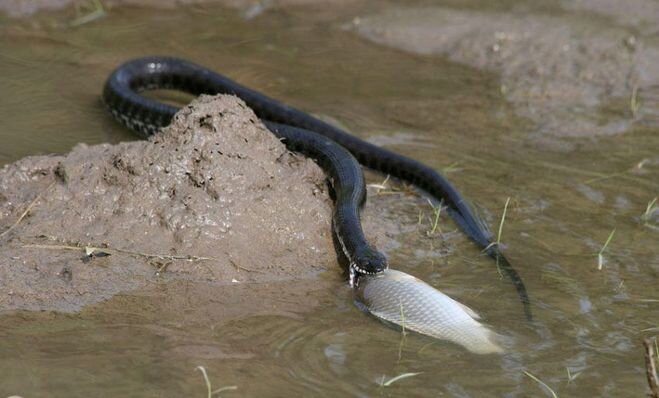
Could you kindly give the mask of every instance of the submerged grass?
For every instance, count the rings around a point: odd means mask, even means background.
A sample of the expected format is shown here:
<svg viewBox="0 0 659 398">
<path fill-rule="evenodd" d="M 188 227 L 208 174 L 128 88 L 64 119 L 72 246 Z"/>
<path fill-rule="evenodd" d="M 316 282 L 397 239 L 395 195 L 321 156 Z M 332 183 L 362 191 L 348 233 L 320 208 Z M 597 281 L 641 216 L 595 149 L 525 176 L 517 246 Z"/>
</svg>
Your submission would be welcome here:
<svg viewBox="0 0 659 398">
<path fill-rule="evenodd" d="M 93 0 L 89 1 L 76 1 L 74 4 L 76 12 L 76 18 L 69 25 L 73 27 L 83 25 L 97 20 L 107 15 L 105 8 L 100 0 Z"/>
<path fill-rule="evenodd" d="M 558 398 L 558 396 L 554 391 L 554 390 L 541 380 L 529 372 L 525 371 L 523 371 L 524 374 L 535 381 L 542 386 L 551 393 L 552 397 L 554 398 Z"/>
<path fill-rule="evenodd" d="M 388 387 L 392 385 L 392 384 L 401 380 L 419 375 L 423 373 L 424 372 L 411 372 L 407 373 L 404 373 L 385 381 L 385 377 L 383 374 L 380 384 L 381 387 Z"/>
<path fill-rule="evenodd" d="M 582 371 L 574 373 L 571 373 L 569 367 L 566 367 L 567 374 L 568 378 L 568 384 L 575 380 L 583 373 Z"/>
<path fill-rule="evenodd" d="M 403 346 L 406 340 L 407 334 L 406 320 L 405 316 L 404 307 L 402 301 L 399 300 L 400 311 L 401 323 L 400 322 L 401 330 L 401 338 L 399 342 L 398 349 L 398 362 L 402 361 L 402 356 Z"/>
<path fill-rule="evenodd" d="M 491 243 L 486 247 L 483 250 L 484 252 L 491 248 L 492 246 L 496 246 L 500 245 L 501 241 L 502 234 L 503 228 L 505 221 L 509 204 L 511 198 L 509 197 L 508 197 L 505 203 L 501 219 L 499 225 L 496 241 Z M 498 262 L 497 260 L 497 264 L 498 266 Z"/>
<path fill-rule="evenodd" d="M 504 208 L 499 227 L 498 232 L 496 244 L 499 245 L 501 241 L 502 232 L 507 212 L 507 209 L 510 201 L 510 197 L 508 197 L 505 203 Z"/>
<path fill-rule="evenodd" d="M 597 255 L 598 259 L 598 270 L 601 270 L 603 266 L 604 260 L 604 253 L 612 239 L 616 231 L 615 227 L 609 235 L 606 241 L 600 250 Z"/>
<path fill-rule="evenodd" d="M 655 356 L 659 361 L 659 345 L 657 342 L 657 336 L 650 338 L 645 338 L 642 342 L 645 349 L 646 376 L 651 392 L 650 397 L 659 398 L 659 377 L 657 373 L 657 362 Z"/>
<path fill-rule="evenodd" d="M 459 167 L 460 162 L 458 161 L 451 163 L 450 165 L 446 167 L 441 169 L 443 174 L 448 174 L 450 173 L 462 171 L 462 168 Z"/>
<path fill-rule="evenodd" d="M 590 184 L 604 180 L 607 180 L 615 177 L 629 181 L 630 181 L 637 185 L 652 189 L 655 189 L 656 185 L 654 181 L 649 181 L 648 179 L 633 175 L 634 174 L 630 172 L 643 168 L 649 159 L 643 159 L 634 165 L 635 166 L 630 169 L 623 171 L 609 174 L 582 169 L 548 162 L 538 162 L 537 165 L 553 170 L 581 176 L 592 177 L 584 182 L 586 184 Z"/>
<path fill-rule="evenodd" d="M 401 320 L 402 334 L 403 336 L 407 335 L 406 324 L 405 314 L 404 311 L 404 307 L 401 300 L 400 302 L 399 300 L 400 312 Z"/>
<path fill-rule="evenodd" d="M 239 388 L 236 386 L 227 386 L 214 390 L 213 389 L 206 370 L 202 365 L 195 367 L 195 370 L 199 370 L 202 374 L 204 378 L 207 389 L 207 398 L 211 398 L 215 395 L 219 395 L 221 392 L 233 390 L 237 390 Z"/>
<path fill-rule="evenodd" d="M 659 198 L 658 197 L 654 197 L 653 199 L 649 201 L 644 212 L 641 216 L 641 221 L 642 221 L 644 225 L 648 223 L 652 214 L 659 208 L 658 202 L 657 202 Z"/>
<path fill-rule="evenodd" d="M 486 253 L 491 247 L 500 245 L 503 228 L 510 200 L 510 197 L 507 197 L 504 207 L 498 230 L 497 238 L 495 242 L 492 242 L 481 251 Z M 500 265 L 500 256 L 496 255 L 496 264 L 498 273 L 500 278 L 503 278 L 503 274 Z"/>
<path fill-rule="evenodd" d="M 583 182 L 586 184 L 590 184 L 604 180 L 616 177 L 631 177 L 631 174 L 636 171 L 642 169 L 648 163 L 649 159 L 643 159 L 638 162 L 632 167 L 628 169 L 621 171 L 609 174 L 604 174 L 598 177 L 592 178 Z"/>
</svg>

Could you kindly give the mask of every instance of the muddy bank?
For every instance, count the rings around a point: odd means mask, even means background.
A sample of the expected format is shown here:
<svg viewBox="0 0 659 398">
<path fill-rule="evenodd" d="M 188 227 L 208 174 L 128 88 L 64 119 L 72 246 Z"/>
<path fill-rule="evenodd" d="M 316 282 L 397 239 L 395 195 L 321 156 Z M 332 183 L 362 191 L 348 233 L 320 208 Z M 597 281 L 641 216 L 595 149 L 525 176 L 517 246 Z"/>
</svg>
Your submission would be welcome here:
<svg viewBox="0 0 659 398">
<path fill-rule="evenodd" d="M 228 284 L 312 278 L 326 268 L 340 275 L 330 231 L 331 207 L 324 174 L 310 159 L 287 151 L 280 141 L 264 128 L 252 112 L 238 98 L 227 96 L 203 96 L 179 112 L 171 126 L 151 140 L 92 146 L 78 145 L 67 156 L 40 156 L 25 158 L 0 170 L 0 286 L 0 310 L 21 309 L 75 311 L 85 305 L 105 299 L 119 292 L 137 289 L 153 281 L 172 278 Z M 384 233 L 371 230 L 373 238 Z"/>
<path fill-rule="evenodd" d="M 262 126 L 250 109 L 233 96 L 202 97 L 180 111 L 173 124 L 151 140 L 89 146 L 80 143 L 66 156 L 36 156 L 25 158 L 0 169 L 0 310 L 53 310 L 71 312 L 118 295 L 151 296 L 175 280 L 190 285 L 203 302 L 218 292 L 223 298 L 208 301 L 235 301 L 241 305 L 217 311 L 219 318 L 270 311 L 288 302 L 287 311 L 308 310 L 314 301 L 295 298 L 328 287 L 328 278 L 318 278 L 325 269 L 333 286 L 344 284 L 331 233 L 331 202 L 324 173 L 309 158 L 288 152 L 281 142 Z M 463 236 L 449 232 L 436 242 L 437 235 L 428 236 L 430 208 L 423 199 L 390 183 L 385 187 L 369 188 L 369 199 L 362 215 L 367 238 L 386 253 L 395 250 L 403 254 L 417 246 L 401 247 L 404 243 L 424 241 L 429 249 L 419 256 L 445 256 Z M 291 289 L 270 288 L 274 282 Z M 371 179 L 382 182 L 383 176 L 371 175 Z M 417 215 L 425 214 L 423 224 Z"/>
<path fill-rule="evenodd" d="M 530 138 L 546 147 L 561 149 L 574 148 L 577 142 L 600 136 L 621 134 L 637 123 L 654 126 L 659 125 L 657 108 L 659 104 L 659 48 L 653 40 L 640 38 L 631 28 L 585 21 L 582 15 L 554 16 L 530 13 L 505 13 L 455 10 L 442 8 L 403 8 L 357 19 L 349 27 L 364 37 L 381 44 L 420 54 L 441 55 L 455 61 L 500 74 L 502 95 L 514 104 L 519 115 L 533 120 L 537 127 Z"/>
</svg>

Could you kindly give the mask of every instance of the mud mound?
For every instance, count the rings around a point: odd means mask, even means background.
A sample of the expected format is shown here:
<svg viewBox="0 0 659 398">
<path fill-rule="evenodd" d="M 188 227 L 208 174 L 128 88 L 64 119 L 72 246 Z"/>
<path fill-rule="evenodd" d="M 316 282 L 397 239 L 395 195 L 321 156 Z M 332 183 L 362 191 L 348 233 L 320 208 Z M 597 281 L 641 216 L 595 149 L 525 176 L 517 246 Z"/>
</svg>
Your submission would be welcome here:
<svg viewBox="0 0 659 398">
<path fill-rule="evenodd" d="M 529 13 L 503 13 L 453 10 L 441 8 L 407 8 L 382 13 L 355 20 L 351 28 L 363 36 L 377 43 L 421 54 L 439 54 L 456 61 L 501 74 L 501 93 L 515 105 L 519 114 L 536 122 L 537 128 L 531 139 L 544 145 L 560 149 L 570 149 L 575 139 L 580 140 L 623 133 L 636 122 L 656 126 L 659 121 L 656 115 L 656 96 L 659 89 L 659 48 L 650 40 L 642 40 L 634 36 L 634 32 L 623 26 L 613 27 L 585 21 L 583 17 L 560 17 Z M 640 108 L 629 106 L 630 98 L 639 96 Z M 602 109 L 617 104 L 614 112 L 603 114 Z"/>
<path fill-rule="evenodd" d="M 203 96 L 179 112 L 171 126 L 147 141 L 128 142 L 117 145 L 77 146 L 67 156 L 42 156 L 26 158 L 0 169 L 0 310 L 27 309 L 74 311 L 123 291 L 136 289 L 159 279 L 175 278 L 224 284 L 309 278 L 321 269 L 337 266 L 332 244 L 330 225 L 331 208 L 322 171 L 310 160 L 287 151 L 283 144 L 263 126 L 241 100 L 228 96 Z"/>
</svg>

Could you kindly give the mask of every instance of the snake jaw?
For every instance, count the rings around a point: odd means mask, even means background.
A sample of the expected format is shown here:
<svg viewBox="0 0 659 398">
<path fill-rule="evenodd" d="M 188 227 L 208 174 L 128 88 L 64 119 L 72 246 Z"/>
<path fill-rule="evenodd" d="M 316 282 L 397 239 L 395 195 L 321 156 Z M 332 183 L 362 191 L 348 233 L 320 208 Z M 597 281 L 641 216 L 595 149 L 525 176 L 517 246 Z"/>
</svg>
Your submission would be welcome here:
<svg viewBox="0 0 659 398">
<path fill-rule="evenodd" d="M 378 272 L 370 272 L 363 269 L 352 262 L 349 267 L 349 284 L 351 288 L 357 288 L 359 283 L 359 276 L 364 275 L 374 275 Z"/>
<path fill-rule="evenodd" d="M 350 265 L 350 268 L 351 272 L 368 275 L 375 275 L 379 273 L 384 271 L 387 267 L 383 269 L 374 271 L 363 268 L 354 263 Z"/>
<path fill-rule="evenodd" d="M 376 275 L 383 272 L 388 268 L 388 264 L 385 259 L 384 268 L 374 271 L 370 271 L 366 269 L 362 268 L 355 263 L 354 262 L 349 265 L 349 284 L 351 288 L 356 288 L 358 285 L 359 275 Z"/>
<path fill-rule="evenodd" d="M 349 278 L 350 286 L 354 288 L 358 285 L 358 277 L 361 275 L 375 275 L 385 271 L 388 267 L 388 263 L 386 257 L 381 253 L 372 249 L 370 249 L 365 251 L 365 252 L 355 256 L 350 263 L 349 270 L 350 275 Z"/>
</svg>

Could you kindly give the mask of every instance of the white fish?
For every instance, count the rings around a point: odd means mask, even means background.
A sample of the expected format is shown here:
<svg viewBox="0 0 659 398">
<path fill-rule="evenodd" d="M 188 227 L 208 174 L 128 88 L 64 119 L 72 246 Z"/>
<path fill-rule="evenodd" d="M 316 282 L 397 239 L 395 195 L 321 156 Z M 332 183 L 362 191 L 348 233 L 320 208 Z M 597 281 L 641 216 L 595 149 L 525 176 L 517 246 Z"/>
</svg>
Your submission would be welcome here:
<svg viewBox="0 0 659 398">
<path fill-rule="evenodd" d="M 484 354 L 504 352 L 502 348 L 497 342 L 501 337 L 477 320 L 481 319 L 477 313 L 468 307 L 456 301 L 419 279 L 403 272 L 389 269 L 381 274 L 360 276 L 359 285 L 356 291 L 357 301 L 359 306 L 379 318 L 425 335 L 459 344 L 473 353 Z"/>
</svg>

